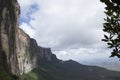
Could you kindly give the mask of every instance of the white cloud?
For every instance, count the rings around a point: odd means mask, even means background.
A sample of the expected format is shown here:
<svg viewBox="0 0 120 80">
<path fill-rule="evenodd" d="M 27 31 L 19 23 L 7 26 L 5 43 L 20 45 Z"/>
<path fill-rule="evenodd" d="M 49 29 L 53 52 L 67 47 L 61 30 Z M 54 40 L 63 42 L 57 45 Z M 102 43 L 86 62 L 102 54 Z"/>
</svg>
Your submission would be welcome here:
<svg viewBox="0 0 120 80">
<path fill-rule="evenodd" d="M 103 59 L 104 60 L 109 58 L 109 54 L 107 54 L 111 51 L 106 50 L 106 51 L 101 49 L 93 48 L 80 48 L 76 49 L 70 49 L 59 51 L 54 51 L 54 53 L 58 56 L 59 56 L 60 59 L 64 60 L 68 60 L 73 58 L 77 61 L 85 64 L 84 61 L 89 62 L 89 61 L 92 62 L 90 61 L 94 62 L 92 61 Z M 104 55 L 103 53 L 104 51 Z"/>
<path fill-rule="evenodd" d="M 71 58 L 75 60 L 84 61 L 82 59 L 86 60 L 95 59 L 95 60 L 100 59 L 102 60 L 109 57 L 110 54 L 106 54 L 109 53 L 111 53 L 104 47 L 106 47 L 102 41 L 101 43 L 101 40 L 103 36 L 102 28 L 103 18 L 105 17 L 104 12 L 104 5 L 98 0 L 89 0 L 91 1 L 85 0 L 19 0 L 19 2 L 21 6 L 21 23 L 20 27 L 32 37 L 35 38 L 40 46 L 49 47 L 51 47 L 54 53 L 56 53 L 59 58 L 64 59 L 69 59 Z M 26 23 L 25 19 L 29 19 Z M 80 60 L 79 59 L 80 56 Z"/>
</svg>

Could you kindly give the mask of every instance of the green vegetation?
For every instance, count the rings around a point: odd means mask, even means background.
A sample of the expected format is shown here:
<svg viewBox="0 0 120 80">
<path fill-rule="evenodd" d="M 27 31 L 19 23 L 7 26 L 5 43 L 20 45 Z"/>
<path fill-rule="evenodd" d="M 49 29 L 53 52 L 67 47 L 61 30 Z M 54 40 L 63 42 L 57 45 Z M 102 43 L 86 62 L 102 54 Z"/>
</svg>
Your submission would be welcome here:
<svg viewBox="0 0 120 80">
<path fill-rule="evenodd" d="M 10 74 L 5 71 L 4 68 L 0 67 L 0 80 L 13 80 L 13 79 Z"/>
<path fill-rule="evenodd" d="M 106 32 L 106 35 L 104 35 L 105 38 L 101 40 L 107 43 L 108 47 L 112 49 L 113 51 L 111 53 L 111 57 L 118 56 L 116 57 L 120 58 L 120 0 L 99 0 L 104 3 L 105 3 L 106 6 L 105 9 L 106 18 L 105 19 L 104 18 L 105 22 L 103 25 L 103 31 Z"/>
<path fill-rule="evenodd" d="M 18 80 L 38 80 L 38 78 L 37 74 L 33 72 L 29 72 L 28 74 L 24 74 L 18 78 L 20 79 Z"/>
<path fill-rule="evenodd" d="M 27 74 L 24 74 L 18 78 L 20 79 L 18 80 L 49 80 L 47 77 L 49 76 L 45 75 L 47 76 L 43 76 L 44 74 L 44 72 L 40 70 L 36 69 Z M 37 72 L 37 70 L 38 70 L 38 71 Z M 46 74 L 46 73 L 45 72 L 45 74 Z M 46 79 L 46 78 L 47 78 L 48 79 Z"/>
</svg>

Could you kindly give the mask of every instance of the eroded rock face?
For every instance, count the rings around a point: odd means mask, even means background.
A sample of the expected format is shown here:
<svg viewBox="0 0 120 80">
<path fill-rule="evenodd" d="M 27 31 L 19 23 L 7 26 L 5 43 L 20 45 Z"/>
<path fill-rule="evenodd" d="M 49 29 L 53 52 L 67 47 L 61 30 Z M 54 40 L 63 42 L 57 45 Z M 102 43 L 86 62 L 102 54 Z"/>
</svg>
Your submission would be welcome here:
<svg viewBox="0 0 120 80">
<path fill-rule="evenodd" d="M 37 43 L 34 43 L 31 39 L 25 32 L 20 29 L 17 29 L 18 34 L 17 38 L 16 42 L 17 40 L 16 45 L 17 47 L 16 48 L 18 63 L 18 64 L 20 72 L 19 73 L 21 74 L 26 73 L 30 71 L 34 68 L 35 68 L 36 64 L 36 57 L 35 52 L 36 54 L 35 49 L 36 46 L 37 48 Z M 33 46 L 33 48 L 30 47 Z M 34 44 L 31 44 L 32 43 Z"/>
<path fill-rule="evenodd" d="M 14 75 L 18 76 L 24 74 L 22 73 L 27 73 L 31 71 L 32 69 L 37 67 L 37 66 L 41 61 L 45 62 L 44 61 L 52 62 L 53 60 L 56 61 L 58 60 L 55 55 L 53 55 L 50 48 L 46 48 L 40 47 L 38 46 L 36 40 L 33 39 L 28 36 L 23 30 L 19 29 L 19 23 L 20 7 L 17 1 L 18 0 L 0 0 L 0 67 L 2 66 L 7 70 Z"/>
<path fill-rule="evenodd" d="M 1 50 L 0 52 L 3 58 L 3 56 L 7 59 L 4 61 L 7 61 L 2 63 L 6 65 L 4 66 L 9 68 L 7 69 L 14 74 L 19 75 L 19 70 L 18 72 L 19 68 L 17 64 L 18 64 L 18 62 L 16 52 L 16 38 L 17 34 L 18 22 L 19 17 L 20 9 L 18 2 L 15 0 L 0 0 L 0 12 L 1 10 L 0 15 L 0 38 L 1 36 L 0 40 L 0 44 Z M 3 61 L 5 60 L 0 60 Z"/>
</svg>

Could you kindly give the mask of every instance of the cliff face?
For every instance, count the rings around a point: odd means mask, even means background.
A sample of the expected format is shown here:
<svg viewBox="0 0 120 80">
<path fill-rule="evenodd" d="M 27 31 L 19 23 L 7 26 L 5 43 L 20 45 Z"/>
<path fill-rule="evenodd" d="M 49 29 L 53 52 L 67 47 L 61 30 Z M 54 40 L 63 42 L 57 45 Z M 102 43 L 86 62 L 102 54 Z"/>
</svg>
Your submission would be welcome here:
<svg viewBox="0 0 120 80">
<path fill-rule="evenodd" d="M 29 37 L 23 30 L 19 29 L 19 20 L 20 8 L 18 3 L 17 0 L 0 0 L 0 66 L 2 66 L 7 70 L 14 75 L 18 76 L 24 73 L 26 73 L 32 70 L 33 68 L 37 67 L 37 63 L 38 64 L 42 61 L 52 61 L 54 59 L 58 60 L 57 59 L 55 55 L 53 55 L 50 48 L 43 48 L 38 46 L 35 40 Z"/>
<path fill-rule="evenodd" d="M 36 55 L 33 55 L 36 53 L 34 49 L 31 48 L 31 46 L 35 46 L 36 48 L 37 44 L 33 42 L 32 41 L 29 36 L 20 29 L 17 29 L 18 34 L 17 32 L 16 43 L 16 53 L 18 62 L 19 72 L 21 74 L 26 73 L 30 71 L 35 67 L 36 63 Z M 31 44 L 32 43 L 34 44 Z"/>
<path fill-rule="evenodd" d="M 16 40 L 18 24 L 19 11 L 19 9 L 20 11 L 19 6 L 16 0 L 0 0 L 0 12 L 1 10 L 0 15 L 0 43 L 1 51 L 0 53 L 2 57 L 1 59 L 3 59 L 3 57 L 6 59 L 2 60 L 1 60 L 5 67 L 9 69 L 8 70 L 14 74 L 18 75 L 19 74 L 18 71 L 19 70 L 17 57 L 16 52 L 17 54 L 16 49 Z"/>
</svg>

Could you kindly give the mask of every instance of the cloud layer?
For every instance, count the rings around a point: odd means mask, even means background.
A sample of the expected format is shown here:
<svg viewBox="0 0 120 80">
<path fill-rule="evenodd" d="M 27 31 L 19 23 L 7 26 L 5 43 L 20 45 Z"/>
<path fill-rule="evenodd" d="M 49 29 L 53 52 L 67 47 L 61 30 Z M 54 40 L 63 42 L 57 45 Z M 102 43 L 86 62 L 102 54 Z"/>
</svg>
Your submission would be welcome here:
<svg viewBox="0 0 120 80">
<path fill-rule="evenodd" d="M 104 5 L 98 0 L 90 0 L 92 1 L 84 0 L 19 0 L 21 7 L 20 27 L 33 38 L 34 38 L 37 40 L 38 44 L 44 47 L 48 47 L 52 48 L 53 52 L 54 53 L 61 59 L 65 60 L 69 59 L 73 59 L 82 62 L 84 62 L 84 60 L 93 60 L 100 59 L 103 61 L 104 59 L 108 59 L 109 55 L 110 52 L 107 50 L 105 45 L 101 40 L 103 36 L 102 28 L 103 18 L 105 17 L 104 12 Z"/>
<path fill-rule="evenodd" d="M 41 46 L 56 48 L 66 48 L 70 47 L 87 46 L 95 45 L 97 42 L 101 40 L 101 36 L 102 32 L 101 29 L 104 15 L 103 12 L 103 6 L 99 1 L 95 0 L 93 0 L 89 2 L 86 0 L 45 0 L 36 0 L 34 1 L 30 0 L 25 2 L 22 0 L 20 0 L 21 8 L 22 11 L 20 23 L 21 23 L 20 27 L 24 29 L 30 36 L 35 38 L 36 39 L 37 39 L 38 44 L 43 45 Z"/>
</svg>

